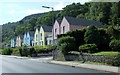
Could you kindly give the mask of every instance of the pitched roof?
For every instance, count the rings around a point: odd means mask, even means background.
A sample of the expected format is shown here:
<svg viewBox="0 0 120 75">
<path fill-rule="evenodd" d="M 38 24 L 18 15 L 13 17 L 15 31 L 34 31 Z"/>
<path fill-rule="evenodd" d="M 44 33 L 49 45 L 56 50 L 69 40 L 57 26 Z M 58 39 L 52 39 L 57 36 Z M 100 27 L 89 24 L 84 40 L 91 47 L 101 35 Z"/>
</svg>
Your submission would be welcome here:
<svg viewBox="0 0 120 75">
<path fill-rule="evenodd" d="M 32 36 L 34 36 L 35 32 L 36 31 L 29 31 L 29 35 Z"/>
<path fill-rule="evenodd" d="M 56 20 L 59 24 L 60 25 L 62 21 L 63 20 L 58 19 Z"/>
<path fill-rule="evenodd" d="M 19 35 L 22 40 L 24 36 L 25 35 Z"/>
<path fill-rule="evenodd" d="M 41 27 L 43 28 L 44 32 L 52 32 L 52 28 L 53 26 L 42 25 Z"/>
<path fill-rule="evenodd" d="M 40 28 L 39 27 L 35 28 L 39 30 L 37 31 L 40 31 Z"/>
<path fill-rule="evenodd" d="M 96 25 L 94 26 L 105 28 L 103 24 L 97 21 L 84 19 L 82 18 L 78 18 L 65 16 L 66 20 L 72 25 L 83 25 L 83 26 Z"/>
</svg>

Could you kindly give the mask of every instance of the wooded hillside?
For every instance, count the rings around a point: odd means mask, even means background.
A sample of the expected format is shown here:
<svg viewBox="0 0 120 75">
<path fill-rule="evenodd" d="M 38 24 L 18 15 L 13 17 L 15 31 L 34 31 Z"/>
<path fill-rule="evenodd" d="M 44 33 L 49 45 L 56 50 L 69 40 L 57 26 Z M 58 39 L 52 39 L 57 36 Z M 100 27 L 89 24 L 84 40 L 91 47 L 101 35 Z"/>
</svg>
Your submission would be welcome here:
<svg viewBox="0 0 120 75">
<path fill-rule="evenodd" d="M 120 26 L 120 11 L 118 11 L 120 8 L 120 2 L 90 2 L 83 4 L 83 5 L 79 3 L 73 3 L 63 8 L 63 10 L 59 11 L 55 11 L 54 14 L 54 19 L 62 19 L 64 15 L 65 16 L 70 16 L 74 17 L 83 18 L 91 20 L 95 20 L 99 21 L 104 24 L 105 27 L 112 26 L 110 25 L 115 26 Z M 10 23 L 10 22 L 6 24 L 3 25 L 2 35 L 3 37 L 3 44 L 5 44 L 9 42 L 10 44 L 10 40 L 11 38 L 20 34 L 24 34 L 24 32 L 31 31 L 35 30 L 36 28 L 41 26 L 42 25 L 50 25 L 51 27 L 52 23 L 52 13 L 51 11 L 46 13 L 35 14 L 25 17 L 25 18 L 18 22 Z"/>
</svg>

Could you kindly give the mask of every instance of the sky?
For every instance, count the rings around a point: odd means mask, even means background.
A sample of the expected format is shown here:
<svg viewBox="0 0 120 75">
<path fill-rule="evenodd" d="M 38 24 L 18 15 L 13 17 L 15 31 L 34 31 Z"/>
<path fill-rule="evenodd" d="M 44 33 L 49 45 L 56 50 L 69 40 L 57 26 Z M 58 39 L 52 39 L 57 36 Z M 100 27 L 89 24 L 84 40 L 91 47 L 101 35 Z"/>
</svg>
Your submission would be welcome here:
<svg viewBox="0 0 120 75">
<path fill-rule="evenodd" d="M 76 3 L 80 2 L 82 4 L 86 3 L 84 2 L 88 2 L 91 0 L 0 0 L 0 25 L 10 22 L 15 22 L 19 21 L 25 17 L 26 16 L 33 14 L 47 12 L 52 10 L 50 9 L 42 8 L 42 6 L 47 6 L 54 7 L 54 10 L 62 10 L 62 8 L 63 8 L 67 5 L 74 3 L 72 2 Z"/>
</svg>

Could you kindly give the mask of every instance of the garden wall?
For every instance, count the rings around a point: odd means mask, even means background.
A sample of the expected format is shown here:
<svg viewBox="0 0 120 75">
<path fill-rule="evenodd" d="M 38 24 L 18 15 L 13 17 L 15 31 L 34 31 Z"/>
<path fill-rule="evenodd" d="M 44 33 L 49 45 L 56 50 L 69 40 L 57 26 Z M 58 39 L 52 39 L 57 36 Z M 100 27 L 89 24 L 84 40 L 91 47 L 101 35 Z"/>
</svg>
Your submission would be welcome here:
<svg viewBox="0 0 120 75">
<path fill-rule="evenodd" d="M 76 54 L 72 55 L 73 54 L 69 55 L 64 55 L 59 51 L 61 50 L 56 49 L 55 52 L 55 59 L 60 59 L 58 58 L 63 59 L 70 61 L 75 60 L 81 61 L 85 61 L 96 62 L 105 63 L 105 61 L 110 60 L 108 59 L 114 57 L 115 58 L 119 56 L 117 55 L 86 55 L 88 54 L 84 55 L 76 55 L 78 54 L 74 55 Z"/>
</svg>

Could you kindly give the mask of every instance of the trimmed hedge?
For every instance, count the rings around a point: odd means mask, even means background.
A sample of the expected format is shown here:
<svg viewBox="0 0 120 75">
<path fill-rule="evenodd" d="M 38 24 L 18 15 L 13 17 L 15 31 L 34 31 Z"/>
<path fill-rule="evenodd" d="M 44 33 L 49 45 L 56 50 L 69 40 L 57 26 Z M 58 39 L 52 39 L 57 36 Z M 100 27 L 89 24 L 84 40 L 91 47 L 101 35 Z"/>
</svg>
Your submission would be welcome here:
<svg viewBox="0 0 120 75">
<path fill-rule="evenodd" d="M 98 49 L 96 45 L 94 44 L 87 44 L 79 46 L 79 48 L 80 52 L 84 52 L 93 53 L 97 52 Z"/>
</svg>

